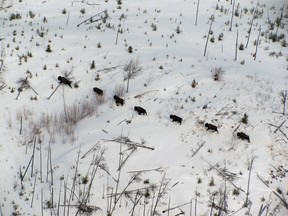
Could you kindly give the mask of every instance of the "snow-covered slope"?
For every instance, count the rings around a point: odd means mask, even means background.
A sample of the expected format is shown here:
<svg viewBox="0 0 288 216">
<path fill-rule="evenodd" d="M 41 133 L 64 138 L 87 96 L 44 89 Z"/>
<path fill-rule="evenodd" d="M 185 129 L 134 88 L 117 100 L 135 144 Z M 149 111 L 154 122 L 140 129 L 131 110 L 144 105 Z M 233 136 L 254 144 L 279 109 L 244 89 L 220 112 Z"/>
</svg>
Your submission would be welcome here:
<svg viewBox="0 0 288 216">
<path fill-rule="evenodd" d="M 287 117 L 283 100 L 287 91 L 288 50 L 287 45 L 288 5 L 284 0 L 247 1 L 203 0 L 168 0 L 164 1 L 146 0 L 103 0 L 63 1 L 0 0 L 0 49 L 0 90 L 1 105 L 0 144 L 0 215 L 78 215 L 82 214 L 105 215 L 288 215 L 288 156 Z M 64 84 L 59 85 L 58 76 L 63 76 L 72 81 L 72 88 Z M 116 93 L 125 100 L 124 106 L 116 106 L 113 97 Z M 172 113 L 184 119 L 181 125 L 168 118 Z M 210 123 L 218 127 L 219 133 L 205 129 L 205 123 Z M 141 106 L 147 111 L 147 115 L 138 115 L 133 106 Z M 250 143 L 237 137 L 238 131 L 249 135 Z M 94 86 L 102 89 L 104 93 L 101 97 L 93 91 Z M 215 72 L 219 72 L 219 80 L 214 80 Z"/>
</svg>

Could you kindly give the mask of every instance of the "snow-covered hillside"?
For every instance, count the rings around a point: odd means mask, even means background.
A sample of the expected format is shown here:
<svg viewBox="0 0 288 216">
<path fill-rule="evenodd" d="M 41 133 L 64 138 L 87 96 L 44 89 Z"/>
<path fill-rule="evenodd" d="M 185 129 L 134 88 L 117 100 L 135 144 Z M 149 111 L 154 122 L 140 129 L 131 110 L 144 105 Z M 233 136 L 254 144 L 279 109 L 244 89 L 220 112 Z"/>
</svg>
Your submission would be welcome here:
<svg viewBox="0 0 288 216">
<path fill-rule="evenodd" d="M 224 215 L 283 216 L 288 215 L 288 129 L 286 104 L 288 76 L 288 3 L 284 0 L 162 0 L 57 0 L 0 0 L 0 99 L 1 103 L 0 128 L 0 215 L 126 215 L 145 216 L 160 215 L 217 216 Z M 72 81 L 71 88 L 65 84 L 59 84 L 59 75 Z M 117 106 L 114 100 L 114 94 L 125 100 L 124 106 Z M 147 115 L 139 115 L 134 109 L 135 105 L 146 109 Z M 219 131 L 206 130 L 206 122 L 216 126 Z M 170 115 L 182 117 L 182 124 L 171 120 Z M 92 89 L 96 87 L 104 91 L 101 96 Z M 242 134 L 242 139 L 238 136 L 241 132 L 249 136 L 249 140 Z"/>
</svg>

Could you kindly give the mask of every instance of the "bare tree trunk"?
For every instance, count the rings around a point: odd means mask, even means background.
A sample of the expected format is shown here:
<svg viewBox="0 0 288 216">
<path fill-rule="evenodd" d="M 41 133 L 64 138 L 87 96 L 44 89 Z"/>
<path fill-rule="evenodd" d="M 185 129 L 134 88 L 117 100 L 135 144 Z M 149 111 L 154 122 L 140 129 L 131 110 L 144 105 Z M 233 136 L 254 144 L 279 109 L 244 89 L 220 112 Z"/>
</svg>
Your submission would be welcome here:
<svg viewBox="0 0 288 216">
<path fill-rule="evenodd" d="M 41 188 L 41 215 L 44 216 L 43 207 L 43 188 Z"/>
<path fill-rule="evenodd" d="M 116 41 L 115 43 L 117 46 L 119 34 L 120 29 L 120 25 L 119 24 L 117 31 L 116 37 Z"/>
<path fill-rule="evenodd" d="M 215 194 L 211 195 L 213 196 L 212 201 L 211 208 L 209 216 L 212 216 L 214 205 Z"/>
<path fill-rule="evenodd" d="M 37 173 L 36 173 L 34 181 L 34 184 L 32 194 L 31 205 L 31 209 L 33 206 L 34 197 L 35 193 L 35 189 L 37 177 Z"/>
<path fill-rule="evenodd" d="M 57 212 L 57 216 L 61 215 L 60 214 L 60 208 L 61 196 L 62 182 L 61 180 L 60 183 L 59 192 L 58 203 Z"/>
<path fill-rule="evenodd" d="M 35 155 L 35 151 L 36 141 L 36 137 L 34 137 L 34 141 L 33 150 L 32 156 L 33 160 L 32 158 L 31 171 L 31 178 L 33 175 L 34 161 Z"/>
<path fill-rule="evenodd" d="M 250 184 L 252 169 L 253 163 L 255 158 L 253 155 L 252 157 L 249 164 L 248 165 L 249 173 L 247 185 L 246 198 L 244 205 L 246 207 L 248 207 L 249 203 L 249 196 Z"/>
<path fill-rule="evenodd" d="M 190 207 L 189 216 L 192 216 L 192 206 L 193 202 L 192 204 L 192 198 L 190 202 L 190 206 L 189 209 Z"/>
<path fill-rule="evenodd" d="M 22 174 L 21 165 L 20 166 L 20 177 L 21 185 L 21 189 L 23 189 L 23 178 Z"/>
<path fill-rule="evenodd" d="M 268 30 L 268 43 L 270 43 L 271 30 L 270 29 L 270 21 L 271 23 L 270 18 L 269 11 L 269 7 L 267 7 L 267 16 Z"/>
<path fill-rule="evenodd" d="M 195 211 L 195 216 L 197 216 L 197 190 L 196 188 L 195 195 L 195 206 L 194 213 Z"/>
<path fill-rule="evenodd" d="M 277 37 L 279 28 L 283 17 L 283 13 L 285 5 L 284 4 L 281 12 L 279 21 L 278 22 L 280 23 L 276 23 L 277 27 L 275 35 L 276 35 L 276 39 Z"/>
<path fill-rule="evenodd" d="M 286 90 L 281 93 L 283 106 L 283 115 L 285 115 L 286 110 L 286 106 L 287 94 L 287 90 Z"/>
<path fill-rule="evenodd" d="M 254 60 L 256 60 L 257 52 L 258 50 L 259 40 L 261 33 L 261 25 L 259 28 L 259 33 L 257 39 L 256 45 L 256 49 L 254 55 Z"/>
<path fill-rule="evenodd" d="M 233 0 L 232 12 L 230 26 L 229 31 L 232 31 L 233 21 L 234 14 L 235 4 L 235 0 Z M 232 0 L 231 0 L 231 4 L 232 4 Z"/>
<path fill-rule="evenodd" d="M 252 29 L 254 20 L 255 14 L 257 10 L 257 4 L 259 3 L 257 3 L 255 8 L 253 9 L 255 9 L 253 15 L 251 22 L 250 29 L 249 27 L 249 32 L 246 45 L 245 48 L 249 47 L 248 46 L 249 41 Z"/>
<path fill-rule="evenodd" d="M 70 12 L 69 11 L 67 18 L 66 25 L 68 25 L 70 16 Z"/>
<path fill-rule="evenodd" d="M 22 132 L 23 120 L 22 115 L 20 118 L 20 132 L 19 132 L 21 136 Z"/>
<path fill-rule="evenodd" d="M 238 48 L 238 30 L 237 28 L 236 42 L 235 52 L 235 56 L 234 60 L 237 60 Z"/>
<path fill-rule="evenodd" d="M 208 32 L 207 38 L 204 51 L 204 58 L 206 55 L 207 45 L 208 45 L 210 33 L 212 28 L 212 26 L 214 19 L 214 15 L 212 15 L 211 20 L 210 26 Z"/>
<path fill-rule="evenodd" d="M 49 100 L 57 90 L 60 86 L 61 84 L 60 82 L 57 87 L 55 89 L 50 95 L 47 99 Z"/>
<path fill-rule="evenodd" d="M 128 76 L 127 81 L 126 93 L 128 93 L 130 80 L 130 76 L 129 78 Z"/>
<path fill-rule="evenodd" d="M 43 183 L 42 176 L 42 145 L 40 142 L 39 146 L 40 144 L 39 148 L 40 160 L 40 182 Z"/>
<path fill-rule="evenodd" d="M 200 0 L 198 0 L 197 5 L 196 15 L 195 26 L 197 26 L 198 16 L 199 10 L 199 6 Z"/>
</svg>

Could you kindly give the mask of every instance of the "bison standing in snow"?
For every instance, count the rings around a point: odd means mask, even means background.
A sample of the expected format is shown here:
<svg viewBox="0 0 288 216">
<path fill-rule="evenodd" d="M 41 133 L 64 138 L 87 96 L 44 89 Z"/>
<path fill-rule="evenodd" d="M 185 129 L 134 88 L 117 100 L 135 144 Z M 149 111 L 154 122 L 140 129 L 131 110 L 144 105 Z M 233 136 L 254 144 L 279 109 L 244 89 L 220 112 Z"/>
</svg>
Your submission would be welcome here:
<svg viewBox="0 0 288 216">
<path fill-rule="evenodd" d="M 61 76 L 58 76 L 58 79 L 60 83 L 63 83 L 70 86 L 72 89 L 71 83 L 73 83 L 66 78 Z"/>
<path fill-rule="evenodd" d="M 94 87 L 93 90 L 95 92 L 97 92 L 95 93 L 101 96 L 103 95 L 103 90 L 100 89 L 96 87 Z"/>
<path fill-rule="evenodd" d="M 145 109 L 139 106 L 135 106 L 134 108 L 135 112 L 136 110 L 138 114 L 141 115 L 147 115 L 147 113 Z"/>
<path fill-rule="evenodd" d="M 219 133 L 217 128 L 218 127 L 214 125 L 209 123 L 205 123 L 205 127 L 207 128 L 207 130 L 217 131 L 215 132 Z"/>
<path fill-rule="evenodd" d="M 117 106 L 120 104 L 122 107 L 124 104 L 124 99 L 123 99 L 116 95 L 113 96 L 115 97 L 113 97 L 115 101 Z"/>
<path fill-rule="evenodd" d="M 238 132 L 237 135 L 237 137 L 243 140 L 247 140 L 250 144 L 250 139 L 248 135 L 242 132 Z"/>
<path fill-rule="evenodd" d="M 174 115 L 170 115 L 170 119 L 172 119 L 172 122 L 178 122 L 181 126 L 182 122 L 182 118 L 178 116 Z"/>
</svg>

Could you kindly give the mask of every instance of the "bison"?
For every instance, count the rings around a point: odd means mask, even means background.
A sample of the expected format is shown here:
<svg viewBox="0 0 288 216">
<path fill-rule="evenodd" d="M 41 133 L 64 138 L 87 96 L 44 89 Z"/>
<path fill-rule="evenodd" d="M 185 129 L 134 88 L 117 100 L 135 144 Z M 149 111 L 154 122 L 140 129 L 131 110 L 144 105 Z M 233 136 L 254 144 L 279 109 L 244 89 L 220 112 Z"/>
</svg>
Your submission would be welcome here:
<svg viewBox="0 0 288 216">
<path fill-rule="evenodd" d="M 205 123 L 205 128 L 206 126 L 207 130 L 212 130 L 217 132 L 218 133 L 219 133 L 217 128 L 218 127 L 214 125 L 209 123 Z"/>
<path fill-rule="evenodd" d="M 181 126 L 182 122 L 182 118 L 178 116 L 174 115 L 170 115 L 170 119 L 172 119 L 172 122 L 178 122 Z"/>
<path fill-rule="evenodd" d="M 72 89 L 71 83 L 73 83 L 64 77 L 60 76 L 58 76 L 58 79 L 60 83 L 63 83 L 70 86 Z"/>
<path fill-rule="evenodd" d="M 135 105 L 134 110 L 138 112 L 139 115 L 147 115 L 147 113 L 145 109 L 141 107 L 137 106 L 136 107 Z"/>
<path fill-rule="evenodd" d="M 248 135 L 242 132 L 238 132 L 237 135 L 237 137 L 243 140 L 247 140 L 250 144 L 250 139 Z"/>
<path fill-rule="evenodd" d="M 95 88 L 94 86 L 93 91 L 97 93 L 95 94 L 102 95 L 103 95 L 103 90 L 100 89 L 96 87 Z"/>
<path fill-rule="evenodd" d="M 117 106 L 120 104 L 122 106 L 123 106 L 125 101 L 123 101 L 125 100 L 116 95 L 113 96 L 115 97 L 113 97 L 115 101 Z"/>
</svg>

